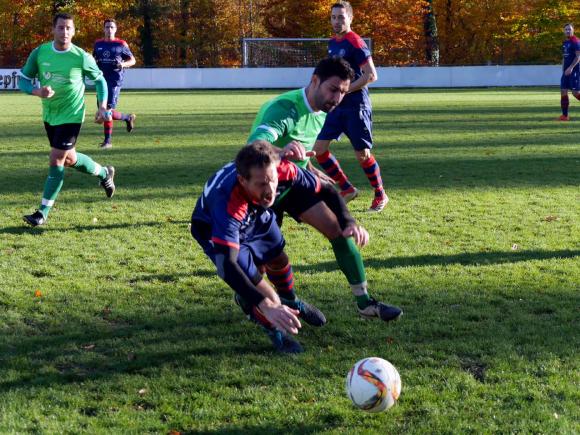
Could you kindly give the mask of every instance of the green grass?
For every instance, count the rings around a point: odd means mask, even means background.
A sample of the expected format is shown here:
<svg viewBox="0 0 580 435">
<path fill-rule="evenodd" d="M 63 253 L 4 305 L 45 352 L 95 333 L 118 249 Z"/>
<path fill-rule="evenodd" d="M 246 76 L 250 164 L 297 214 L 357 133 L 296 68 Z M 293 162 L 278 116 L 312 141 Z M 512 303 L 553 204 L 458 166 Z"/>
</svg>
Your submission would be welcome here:
<svg viewBox="0 0 580 435">
<path fill-rule="evenodd" d="M 0 112 L 0 432 L 5 433 L 273 433 L 580 433 L 580 324 L 580 106 L 572 102 L 570 123 L 554 122 L 559 113 L 557 89 L 383 90 L 373 92 L 376 151 L 392 202 L 382 214 L 367 214 L 372 193 L 346 141 L 332 148 L 363 195 L 350 205 L 353 213 L 371 234 L 371 244 L 363 250 L 371 291 L 378 298 L 404 307 L 405 317 L 393 325 L 357 318 L 348 286 L 335 265 L 330 245 L 311 229 L 286 219 L 284 231 L 300 294 L 324 310 L 330 322 L 323 329 L 304 328 L 298 337 L 308 351 L 298 356 L 274 355 L 264 334 L 243 318 L 229 290 L 188 234 L 187 224 L 196 199 L 207 177 L 233 157 L 245 139 L 259 104 L 278 92 L 124 92 L 120 108 L 138 113 L 136 130 L 130 135 L 117 123 L 112 151 L 97 150 L 101 128 L 87 121 L 77 148 L 101 163 L 116 165 L 118 190 L 113 200 L 107 200 L 94 178 L 67 169 L 65 184 L 46 227 L 31 229 L 22 223 L 21 216 L 37 208 L 47 170 L 48 145 L 40 119 L 40 101 L 22 94 L 1 94 Z M 404 387 L 398 404 L 385 414 L 371 415 L 354 409 L 344 392 L 344 378 L 352 363 L 366 356 L 380 356 L 394 363 L 401 375 Z"/>
</svg>

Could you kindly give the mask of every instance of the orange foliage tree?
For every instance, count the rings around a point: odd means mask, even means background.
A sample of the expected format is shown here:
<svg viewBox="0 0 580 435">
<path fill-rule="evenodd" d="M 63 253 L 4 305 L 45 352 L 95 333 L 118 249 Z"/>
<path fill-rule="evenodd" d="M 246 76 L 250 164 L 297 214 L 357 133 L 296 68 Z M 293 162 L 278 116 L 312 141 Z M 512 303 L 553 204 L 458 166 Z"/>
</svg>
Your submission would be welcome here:
<svg viewBox="0 0 580 435">
<path fill-rule="evenodd" d="M 77 27 L 76 44 L 90 51 L 95 39 L 102 37 L 102 22 L 107 16 L 118 20 L 118 36 L 128 42 L 140 66 L 237 66 L 241 65 L 240 40 L 245 37 L 331 37 L 329 18 L 332 1 L 310 0 L 306 2 L 291 0 L 124 0 L 35 0 L 0 0 L 0 66 L 15 67 L 22 65 L 30 51 L 44 41 L 51 40 L 51 17 L 57 10 L 74 13 Z M 567 0 L 485 0 L 477 2 L 470 0 L 352 0 L 354 11 L 353 30 L 362 36 L 373 39 L 373 57 L 377 66 L 438 64 L 449 65 L 499 63 L 558 63 L 560 58 L 559 45 L 562 39 L 562 25 L 566 22 L 576 23 L 580 29 L 580 3 Z"/>
</svg>

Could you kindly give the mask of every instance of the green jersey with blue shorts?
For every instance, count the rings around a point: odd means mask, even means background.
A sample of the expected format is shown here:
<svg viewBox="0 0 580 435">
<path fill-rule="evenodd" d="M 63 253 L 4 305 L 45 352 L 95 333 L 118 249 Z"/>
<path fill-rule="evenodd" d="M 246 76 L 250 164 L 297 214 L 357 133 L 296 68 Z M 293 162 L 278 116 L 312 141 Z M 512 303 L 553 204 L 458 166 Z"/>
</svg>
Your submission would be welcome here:
<svg viewBox="0 0 580 435">
<path fill-rule="evenodd" d="M 84 92 L 85 88 L 84 79 L 97 80 L 102 74 L 91 55 L 73 43 L 67 51 L 59 51 L 54 48 L 53 41 L 41 45 L 32 51 L 21 71 L 22 76 L 30 80 L 38 78 L 41 86 L 50 86 L 55 94 L 50 98 L 42 98 L 43 116 L 43 121 L 53 126 L 72 123 L 82 123 L 84 119 L 85 109 Z"/>
<path fill-rule="evenodd" d="M 258 140 L 265 140 L 280 148 L 295 140 L 301 143 L 308 152 L 312 149 L 326 118 L 326 113 L 322 111 L 314 112 L 306 97 L 306 88 L 287 92 L 265 103 L 259 111 L 254 122 L 248 139 L 248 143 Z M 294 162 L 298 167 L 306 168 L 309 159 Z"/>
</svg>

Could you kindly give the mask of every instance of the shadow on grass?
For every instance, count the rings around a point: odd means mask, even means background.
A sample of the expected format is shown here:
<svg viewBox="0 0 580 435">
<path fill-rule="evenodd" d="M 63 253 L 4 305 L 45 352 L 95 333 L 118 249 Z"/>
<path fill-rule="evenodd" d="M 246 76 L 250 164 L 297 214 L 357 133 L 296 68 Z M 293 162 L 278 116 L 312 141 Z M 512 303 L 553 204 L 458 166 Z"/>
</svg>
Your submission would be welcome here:
<svg viewBox="0 0 580 435">
<path fill-rule="evenodd" d="M 200 308 L 168 315 L 160 315 L 127 313 L 121 317 L 99 314 L 89 320 L 75 322 L 66 320 L 56 326 L 51 320 L 30 320 L 25 323 L 34 330 L 20 336 L 1 333 L 2 352 L 0 358 L 0 372 L 6 370 L 18 370 L 18 378 L 12 380 L 0 379 L 0 392 L 16 388 L 41 387 L 107 378 L 119 374 L 145 375 L 162 367 L 180 366 L 187 365 L 193 376 L 208 377 L 206 364 L 194 364 L 197 359 L 241 358 L 247 355 L 274 354 L 268 340 L 256 325 L 243 321 L 242 313 L 226 313 Z M 238 339 L 246 334 L 251 334 L 252 346 Z M 223 327 L 228 327 L 229 339 L 224 338 Z"/>
<path fill-rule="evenodd" d="M 462 157 L 436 158 L 389 158 L 388 170 L 385 175 L 392 187 L 401 189 L 424 188 L 438 188 L 511 187 L 562 186 L 577 185 L 580 181 L 578 174 L 578 160 L 571 155 L 553 156 L 541 156 L 523 153 L 520 158 L 508 158 L 500 156 Z M 114 163 L 117 170 L 116 174 L 117 194 L 115 199 L 132 199 L 132 195 L 140 195 L 135 189 L 178 189 L 177 195 L 184 195 L 183 189 L 190 187 L 189 192 L 195 187 L 200 187 L 214 171 L 235 155 L 236 147 L 225 147 L 215 152 L 224 157 L 222 162 L 216 161 L 214 153 L 210 156 L 192 156 L 188 161 L 184 161 L 183 150 L 141 150 L 137 149 L 132 151 L 132 165 Z M 4 181 L 0 186 L 0 194 L 40 193 L 45 176 L 46 167 L 34 169 L 28 168 L 7 171 L 3 176 Z M 95 190 L 95 178 L 67 170 L 64 189 L 68 186 L 89 186 Z M 355 182 L 362 182 L 360 171 L 352 161 L 348 161 L 342 166 L 355 177 Z M 152 192 L 148 195 L 151 199 L 160 198 L 166 199 L 174 193 L 162 192 Z"/>
<path fill-rule="evenodd" d="M 180 225 L 185 227 L 190 221 L 188 220 L 177 220 L 167 221 L 160 221 L 131 223 L 83 225 L 65 226 L 52 226 L 31 227 L 23 222 L 21 226 L 16 226 L 0 228 L 0 234 L 10 234 L 14 235 L 31 234 L 41 234 L 55 231 L 59 233 L 70 231 L 73 231 L 81 233 L 91 231 L 103 231 L 119 229 L 146 227 L 161 227 L 169 225 Z"/>
<path fill-rule="evenodd" d="M 499 251 L 475 253 L 467 253 L 451 255 L 424 255 L 404 257 L 393 257 L 385 259 L 364 258 L 364 263 L 367 268 L 384 269 L 391 269 L 403 267 L 444 266 L 452 265 L 473 266 L 480 266 L 541 260 L 572 258 L 580 256 L 580 250 L 567 250 L 545 251 L 536 250 L 538 251 Z M 293 268 L 297 271 L 305 272 L 315 270 L 328 272 L 339 269 L 335 262 L 325 262 L 306 266 L 298 264 L 293 264 Z"/>
</svg>

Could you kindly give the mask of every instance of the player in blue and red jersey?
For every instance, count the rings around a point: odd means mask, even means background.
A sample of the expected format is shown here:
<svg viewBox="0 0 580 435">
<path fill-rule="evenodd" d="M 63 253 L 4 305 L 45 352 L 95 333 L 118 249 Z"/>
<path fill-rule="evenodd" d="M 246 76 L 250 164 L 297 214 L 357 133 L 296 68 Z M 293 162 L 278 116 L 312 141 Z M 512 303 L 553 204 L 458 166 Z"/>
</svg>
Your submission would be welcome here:
<svg viewBox="0 0 580 435">
<path fill-rule="evenodd" d="M 102 71 L 108 86 L 108 108 L 112 113 L 112 120 L 104 122 L 104 141 L 100 144 L 100 148 L 107 149 L 112 147 L 111 139 L 113 128 L 113 120 L 120 120 L 125 121 L 128 133 L 133 130 L 136 116 L 134 113 L 126 114 L 115 110 L 117 105 L 124 77 L 124 69 L 132 66 L 137 62 L 126 42 L 115 37 L 117 26 L 115 20 L 107 18 L 104 22 L 104 39 L 97 40 L 94 45 L 93 54 L 98 66 Z"/>
<path fill-rule="evenodd" d="M 331 8 L 331 23 L 335 35 L 329 42 L 329 55 L 341 57 L 348 61 L 355 73 L 355 78 L 351 83 L 347 94 L 338 107 L 329 113 L 314 148 L 317 155 L 317 161 L 326 172 L 340 187 L 342 196 L 347 202 L 358 195 L 358 191 L 349 181 L 335 156 L 330 153 L 329 149 L 331 141 L 337 139 L 344 133 L 349 139 L 354 149 L 356 157 L 375 191 L 375 195 L 369 211 L 381 212 L 388 202 L 388 197 L 384 189 L 379 165 L 371 152 L 373 146 L 372 131 L 372 108 L 367 85 L 377 80 L 377 73 L 369 50 L 365 43 L 351 28 L 353 13 L 351 5 L 346 1 L 341 1 L 334 4 Z"/>
<path fill-rule="evenodd" d="M 236 300 L 250 319 L 264 327 L 276 349 L 281 352 L 294 353 L 302 352 L 302 346 L 287 334 L 297 334 L 300 327 L 299 316 L 310 325 L 321 326 L 327 323 L 324 315 L 315 307 L 296 297 L 292 268 L 284 251 L 285 242 L 277 223 L 275 213 L 270 209 L 279 193 L 291 188 L 303 193 L 320 191 L 320 180 L 308 171 L 301 169 L 287 160 L 281 160 L 278 151 L 266 141 L 256 141 L 244 147 L 238 154 L 235 163 L 229 163 L 214 174 L 207 182 L 192 214 L 191 233 L 217 268 L 217 273 L 236 293 Z M 263 269 L 276 290 L 262 278 Z"/>
<path fill-rule="evenodd" d="M 568 91 L 571 90 L 575 98 L 580 100 L 580 39 L 574 35 L 574 28 L 572 24 L 568 23 L 563 27 L 566 38 L 562 45 L 563 65 L 562 63 L 563 71 L 560 87 L 561 89 L 561 104 L 562 114 L 558 120 L 569 121 L 569 117 L 568 113 L 569 103 Z"/>
</svg>

